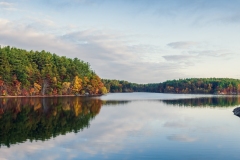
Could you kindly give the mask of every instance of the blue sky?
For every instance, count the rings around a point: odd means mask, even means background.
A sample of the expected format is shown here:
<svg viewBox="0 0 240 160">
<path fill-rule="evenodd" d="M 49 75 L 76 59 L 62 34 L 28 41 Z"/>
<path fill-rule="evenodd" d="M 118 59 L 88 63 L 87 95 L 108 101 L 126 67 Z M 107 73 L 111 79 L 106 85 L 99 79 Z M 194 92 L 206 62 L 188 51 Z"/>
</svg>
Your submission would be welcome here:
<svg viewBox="0 0 240 160">
<path fill-rule="evenodd" d="M 133 82 L 142 83 L 162 82 L 166 80 L 193 77 L 217 77 L 240 78 L 240 72 L 238 71 L 240 54 L 240 35 L 240 1 L 235 0 L 214 0 L 210 1 L 204 0 L 150 0 L 79 0 L 33 0 L 8 0 L 0 1 L 0 44 L 13 46 L 29 50 L 45 50 L 62 56 L 66 56 L 72 58 L 76 57 L 90 63 L 92 68 L 101 78 L 116 79 L 122 79 Z"/>
</svg>

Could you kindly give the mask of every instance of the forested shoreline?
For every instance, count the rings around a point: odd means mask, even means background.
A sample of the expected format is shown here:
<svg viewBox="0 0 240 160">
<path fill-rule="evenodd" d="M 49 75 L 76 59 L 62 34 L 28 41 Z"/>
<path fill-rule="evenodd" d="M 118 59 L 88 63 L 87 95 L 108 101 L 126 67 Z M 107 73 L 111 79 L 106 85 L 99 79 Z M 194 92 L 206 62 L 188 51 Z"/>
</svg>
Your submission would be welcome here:
<svg viewBox="0 0 240 160">
<path fill-rule="evenodd" d="M 121 80 L 116 80 L 102 79 L 90 68 L 90 64 L 76 58 L 72 59 L 64 56 L 59 56 L 43 50 L 41 51 L 29 51 L 8 46 L 6 47 L 0 48 L 0 96 L 72 96 L 76 95 L 80 96 L 91 95 L 101 95 L 109 92 L 113 93 L 118 92 L 145 92 L 168 93 L 199 94 L 230 94 L 232 95 L 240 93 L 240 79 L 224 78 L 191 78 L 175 80 L 169 80 L 161 83 L 139 84 Z"/>
<path fill-rule="evenodd" d="M 64 56 L 61 57 L 55 54 L 48 52 L 44 51 L 29 51 L 12 47 L 7 46 L 7 47 L 0 48 L 0 96 L 46 96 L 69 95 L 97 95 L 104 94 L 107 92 L 105 87 L 100 78 L 90 67 L 89 63 L 82 61 L 77 58 L 72 59 Z"/>
<path fill-rule="evenodd" d="M 102 80 L 108 91 L 113 93 L 118 92 L 145 92 L 166 93 L 187 94 L 220 94 L 227 95 L 225 94 L 235 95 L 240 93 L 240 80 L 238 79 L 226 78 L 186 78 L 188 79 L 170 80 L 160 83 L 144 84 L 140 84 L 132 83 L 127 81 L 119 80 L 110 80 L 104 79 Z"/>
</svg>

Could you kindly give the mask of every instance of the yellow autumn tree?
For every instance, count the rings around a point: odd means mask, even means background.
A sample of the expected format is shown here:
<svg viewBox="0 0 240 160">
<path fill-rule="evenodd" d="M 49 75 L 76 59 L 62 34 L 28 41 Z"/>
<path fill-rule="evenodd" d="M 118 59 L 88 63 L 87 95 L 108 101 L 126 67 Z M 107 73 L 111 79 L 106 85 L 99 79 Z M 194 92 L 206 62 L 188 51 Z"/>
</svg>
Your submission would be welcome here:
<svg viewBox="0 0 240 160">
<path fill-rule="evenodd" d="M 69 82 L 63 82 L 62 87 L 62 91 L 61 89 L 62 93 L 63 94 L 65 94 L 63 95 L 68 94 L 68 91 L 70 88 L 71 83 Z"/>
<path fill-rule="evenodd" d="M 83 80 L 83 87 L 86 88 L 87 88 L 88 83 L 90 82 L 88 78 L 89 77 L 84 77 Z"/>
<path fill-rule="evenodd" d="M 80 93 L 79 92 L 82 88 L 82 79 L 77 76 L 76 75 L 73 81 L 73 85 L 72 89 L 73 93 L 78 94 L 76 93 Z"/>
<path fill-rule="evenodd" d="M 101 94 L 107 94 L 107 91 L 106 87 L 102 87 L 100 90 Z"/>
<path fill-rule="evenodd" d="M 94 75 L 91 79 L 90 83 L 91 81 L 92 90 L 93 94 L 98 94 L 102 92 L 102 88 L 104 87 L 103 83 L 101 81 L 100 77 L 96 75 Z"/>
<path fill-rule="evenodd" d="M 89 81 L 88 77 L 85 76 L 83 79 L 82 84 L 82 89 L 81 94 L 84 94 L 89 93 L 89 87 L 88 86 L 90 81 Z"/>
<path fill-rule="evenodd" d="M 99 90 L 98 87 L 98 82 L 95 76 L 93 76 L 90 82 L 91 82 L 91 87 L 92 85 L 91 90 L 92 94 L 97 94 L 98 90 Z"/>
<path fill-rule="evenodd" d="M 39 84 L 35 83 L 34 82 L 34 86 L 35 94 L 38 95 L 41 89 L 41 86 Z"/>
<path fill-rule="evenodd" d="M 57 84 L 57 79 L 58 78 L 54 77 L 52 79 L 53 84 Z"/>
</svg>

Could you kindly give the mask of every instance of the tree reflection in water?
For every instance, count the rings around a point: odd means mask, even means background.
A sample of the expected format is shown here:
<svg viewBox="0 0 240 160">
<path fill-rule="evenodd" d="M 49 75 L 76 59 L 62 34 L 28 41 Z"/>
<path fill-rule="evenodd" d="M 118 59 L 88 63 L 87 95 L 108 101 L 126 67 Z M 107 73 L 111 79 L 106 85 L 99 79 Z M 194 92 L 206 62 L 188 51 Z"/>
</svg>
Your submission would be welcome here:
<svg viewBox="0 0 240 160">
<path fill-rule="evenodd" d="M 0 99 L 0 146 L 6 146 L 10 147 L 12 144 L 21 143 L 30 140 L 28 141 L 40 140 L 44 141 L 59 135 L 63 135 L 70 132 L 74 132 L 76 133 L 90 126 L 90 122 L 100 111 L 102 105 L 111 106 L 120 104 L 123 105 L 132 101 L 103 101 L 99 99 L 92 98 L 70 97 L 60 97 L 62 98 L 53 97 L 51 98 L 4 98 Z M 221 107 L 236 106 L 240 104 L 240 97 L 234 96 L 227 96 L 225 97 L 214 97 L 198 98 L 188 99 L 166 100 L 161 100 L 159 101 L 169 105 L 179 106 L 196 107 Z"/>
<path fill-rule="evenodd" d="M 40 140 L 44 141 L 56 136 L 65 134 L 69 132 L 73 132 L 77 133 L 90 125 L 90 120 L 92 120 L 100 111 L 103 101 L 98 99 L 94 99 L 74 97 L 64 97 L 60 98 L 20 98 L 0 99 L 0 146 L 6 146 L 10 147 L 10 145 L 23 142 L 27 140 L 33 141 L 34 140 Z"/>
<path fill-rule="evenodd" d="M 200 98 L 184 99 L 166 100 L 162 100 L 163 103 L 170 105 L 178 106 L 191 107 L 229 107 L 236 106 L 240 104 L 240 97 L 236 96 L 223 96 L 221 97 L 210 97 Z"/>
</svg>

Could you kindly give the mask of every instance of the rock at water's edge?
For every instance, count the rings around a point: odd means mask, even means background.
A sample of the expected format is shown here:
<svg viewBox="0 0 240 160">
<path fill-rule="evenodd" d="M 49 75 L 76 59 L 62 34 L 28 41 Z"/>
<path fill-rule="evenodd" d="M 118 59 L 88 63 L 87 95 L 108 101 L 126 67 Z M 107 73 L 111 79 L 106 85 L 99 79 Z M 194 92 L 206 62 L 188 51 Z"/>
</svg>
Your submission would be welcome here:
<svg viewBox="0 0 240 160">
<path fill-rule="evenodd" d="M 238 107 L 234 109 L 233 112 L 236 116 L 240 117 L 240 107 Z"/>
</svg>

